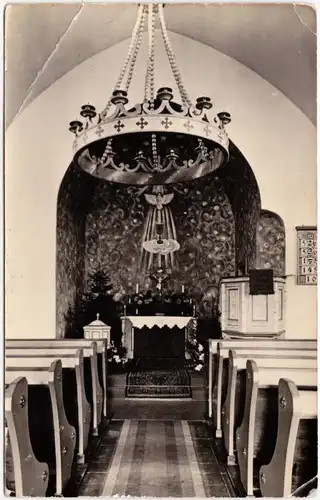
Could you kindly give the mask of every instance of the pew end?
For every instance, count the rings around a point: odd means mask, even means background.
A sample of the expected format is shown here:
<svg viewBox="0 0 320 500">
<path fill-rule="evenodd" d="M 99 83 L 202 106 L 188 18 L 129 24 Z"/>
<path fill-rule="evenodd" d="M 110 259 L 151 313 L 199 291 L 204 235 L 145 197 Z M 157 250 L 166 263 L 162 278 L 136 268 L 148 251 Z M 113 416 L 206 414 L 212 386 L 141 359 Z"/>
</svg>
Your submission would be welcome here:
<svg viewBox="0 0 320 500">
<path fill-rule="evenodd" d="M 31 445 L 29 433 L 28 410 L 28 385 L 26 377 L 19 377 L 10 383 L 5 392 L 5 416 L 8 429 L 8 435 L 11 448 L 14 473 L 14 489 L 16 497 L 24 497 L 29 496 L 44 497 L 48 488 L 49 476 L 49 468 L 47 464 L 38 461 L 35 456 Z"/>
<path fill-rule="evenodd" d="M 50 418 L 45 420 L 46 424 L 42 427 L 34 429 L 29 426 L 30 438 L 34 446 L 35 451 L 39 448 L 39 457 L 45 453 L 42 447 L 44 436 L 48 436 L 48 431 L 53 438 L 53 445 L 54 447 L 49 455 L 43 457 L 53 469 L 55 477 L 55 496 L 61 496 L 64 489 L 70 480 L 74 455 L 76 439 L 76 429 L 69 424 L 65 412 L 62 382 L 62 365 L 61 360 L 52 361 L 47 370 L 44 366 L 37 366 L 37 358 L 31 358 L 33 367 L 22 368 L 21 366 L 14 366 L 16 359 L 12 358 L 8 359 L 8 364 L 6 372 L 6 381 L 10 382 L 18 376 L 25 375 L 28 382 L 29 403 L 31 401 L 36 402 L 35 397 L 38 394 L 38 403 L 35 407 L 43 409 Z M 47 397 L 43 400 L 43 390 L 46 390 Z M 40 361 L 40 365 L 45 364 Z M 17 358 L 21 362 L 21 358 Z"/>
<path fill-rule="evenodd" d="M 249 497 L 253 497 L 253 460 L 247 460 L 248 449 L 253 449 L 254 437 L 254 427 L 246 425 L 248 421 L 251 422 L 254 418 L 259 383 L 258 370 L 257 365 L 253 360 L 248 360 L 246 366 L 246 389 L 244 415 L 242 423 L 236 431 L 236 437 L 237 455 L 240 474 L 242 484 Z"/>
<path fill-rule="evenodd" d="M 237 452 L 241 481 L 249 496 L 253 495 L 256 485 L 258 488 L 260 467 L 269 462 L 274 454 L 277 439 L 277 424 L 279 412 L 278 407 L 278 392 L 279 380 L 287 377 L 293 379 L 298 387 L 308 388 L 317 386 L 317 370 L 313 368 L 283 368 L 259 367 L 256 361 L 247 359 L 245 406 L 243 420 L 236 433 Z M 269 425 L 271 421 L 276 424 L 276 427 Z"/>
<path fill-rule="evenodd" d="M 304 391 L 298 390 L 296 385 L 293 381 L 286 379 L 280 379 L 279 383 L 278 404 L 279 411 L 277 440 L 274 454 L 270 463 L 261 467 L 259 475 L 259 484 L 262 495 L 268 497 L 286 497 L 292 494 L 292 480 L 294 464 L 294 458 L 300 421 L 305 419 L 312 420 L 317 420 L 317 390 Z M 310 480 L 310 477 L 303 480 Z"/>
<path fill-rule="evenodd" d="M 227 465 L 236 465 L 237 462 L 234 447 L 234 437 L 235 415 L 236 397 L 238 397 L 237 390 L 243 391 L 245 386 L 245 380 L 238 380 L 238 361 L 236 351 L 232 349 L 229 350 L 228 365 L 228 385 L 225 403 L 222 408 L 222 427 L 225 447 L 227 454 Z"/>
</svg>

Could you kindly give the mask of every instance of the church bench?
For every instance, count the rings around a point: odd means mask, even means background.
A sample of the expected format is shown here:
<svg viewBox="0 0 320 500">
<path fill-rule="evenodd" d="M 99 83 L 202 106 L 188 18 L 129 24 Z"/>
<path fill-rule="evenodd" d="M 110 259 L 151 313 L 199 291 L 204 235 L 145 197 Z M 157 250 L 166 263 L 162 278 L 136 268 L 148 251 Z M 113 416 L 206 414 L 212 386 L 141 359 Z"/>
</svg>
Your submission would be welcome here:
<svg viewBox="0 0 320 500">
<path fill-rule="evenodd" d="M 318 400 L 316 390 L 310 391 L 298 390 L 296 385 L 293 381 L 286 379 L 280 379 L 278 389 L 278 431 L 276 444 L 273 456 L 270 463 L 261 467 L 259 473 L 259 478 L 260 490 L 263 497 L 289 497 L 293 492 L 297 488 L 314 477 L 314 471 L 310 470 L 309 463 L 304 464 L 303 471 L 306 475 L 299 476 L 295 471 L 301 472 L 302 466 L 298 467 L 297 458 L 301 458 L 300 454 L 306 455 L 306 448 L 299 446 L 301 437 L 302 424 L 313 424 L 313 440 L 317 443 L 317 419 L 318 410 L 317 406 Z M 314 447 L 314 455 L 309 461 L 317 462 L 316 445 Z M 317 466 L 314 467 L 317 474 Z"/>
<path fill-rule="evenodd" d="M 262 352 L 257 350 L 254 354 L 241 351 L 229 350 L 228 371 L 228 382 L 225 402 L 222 408 L 221 416 L 224 442 L 227 455 L 227 460 L 229 465 L 235 464 L 234 445 L 235 429 L 240 425 L 242 420 L 245 402 L 246 368 L 247 360 L 254 356 L 254 360 L 257 364 L 258 368 L 262 367 L 267 368 L 308 368 L 317 369 L 317 356 L 315 352 L 312 356 L 302 357 L 300 351 L 278 351 L 272 356 L 267 356 Z"/>
<path fill-rule="evenodd" d="M 76 353 L 70 353 L 66 355 L 59 355 L 62 364 L 63 396 L 63 402 L 68 421 L 76 428 L 76 437 L 77 459 L 78 463 L 85 463 L 85 451 L 88 445 L 89 434 L 92 420 L 92 413 L 91 406 L 87 399 L 85 388 L 83 362 L 84 359 L 83 350 L 79 349 Z M 6 353 L 5 366 L 5 375 L 7 380 L 11 376 L 10 373 L 14 373 L 18 376 L 25 376 L 30 383 L 36 385 L 46 384 L 46 379 L 45 372 L 53 362 L 57 361 L 58 356 L 53 353 L 48 355 L 42 355 L 39 353 L 32 354 L 29 349 L 28 355 L 23 353 L 18 355 L 15 350 L 15 354 L 10 351 Z"/>
<path fill-rule="evenodd" d="M 208 417 L 212 420 L 213 393 L 214 387 L 217 381 L 217 374 L 218 370 L 217 363 L 217 359 L 218 343 L 230 349 L 234 349 L 248 346 L 263 347 L 269 346 L 273 348 L 274 344 L 280 348 L 287 346 L 291 346 L 295 349 L 317 349 L 317 340 L 305 339 L 289 339 L 285 340 L 259 339 L 209 339 L 209 345 L 208 390 Z"/>
<path fill-rule="evenodd" d="M 85 385 L 90 402 L 92 402 L 93 412 L 93 427 L 92 434 L 97 437 L 99 426 L 102 421 L 103 399 L 107 397 L 100 384 L 98 373 L 97 352 L 97 343 L 90 341 L 90 345 L 82 348 L 84 359 L 85 368 L 84 373 L 85 381 Z M 76 352 L 76 350 L 74 346 L 67 347 L 63 345 L 61 346 L 54 343 L 53 345 L 44 347 L 32 347 L 28 345 L 27 347 L 21 347 L 9 348 L 5 351 L 9 357 L 13 354 L 23 357 L 35 355 L 40 356 L 54 356 L 58 359 Z"/>
<path fill-rule="evenodd" d="M 29 432 L 28 407 L 28 385 L 25 377 L 18 377 L 7 385 L 5 392 L 5 418 L 6 428 L 5 432 L 7 436 L 5 448 L 5 480 L 7 489 L 13 491 L 16 497 L 25 497 L 29 496 L 38 497 L 45 497 L 48 486 L 49 478 L 49 469 L 48 465 L 37 460 L 32 449 Z"/>
<path fill-rule="evenodd" d="M 295 349 L 296 344 L 281 345 L 284 341 L 272 341 L 275 342 L 280 342 L 276 346 L 268 343 L 265 346 L 256 344 L 256 343 L 248 345 L 243 344 L 238 346 L 231 347 L 229 343 L 225 346 L 224 342 L 219 342 L 217 348 L 217 372 L 215 384 L 213 388 L 212 407 L 212 420 L 217 432 L 215 434 L 217 438 L 222 438 L 221 417 L 222 405 L 226 395 L 228 379 L 228 367 L 227 363 L 230 347 L 237 351 L 242 352 L 252 353 L 252 357 L 260 352 L 266 356 L 273 356 L 278 352 L 285 353 L 289 356 L 293 356 L 298 355 L 302 357 L 308 357 L 316 355 L 316 350 L 303 348 Z"/>
<path fill-rule="evenodd" d="M 48 348 L 52 349 L 59 348 L 72 348 L 77 349 L 91 348 L 93 340 L 89 339 L 10 339 L 5 341 L 5 349 L 28 348 Z M 100 340 L 95 340 L 97 348 L 98 372 L 99 377 L 103 390 L 103 418 L 107 419 L 107 349 L 108 347 L 107 340 L 102 339 Z"/>
<path fill-rule="evenodd" d="M 25 426 L 20 435 L 12 435 L 6 411 L 6 416 L 8 424 L 14 471 L 20 479 L 20 489 L 21 487 L 21 478 L 28 475 L 28 469 L 25 465 L 29 460 L 26 451 L 32 449 L 35 456 L 49 465 L 48 478 L 53 477 L 55 495 L 60 497 L 70 478 L 75 446 L 76 430 L 68 422 L 64 410 L 62 388 L 62 369 L 61 360 L 53 362 L 48 368 L 42 369 L 38 367 L 31 370 L 23 370 L 9 367 L 5 373 L 5 380 L 9 387 L 15 384 L 19 379 L 20 389 L 25 394 L 20 396 L 20 408 L 25 410 L 26 416 Z M 32 401 L 34 394 L 32 386 L 42 387 L 39 395 L 41 399 L 41 424 L 35 426 L 32 421 L 35 413 L 40 408 L 34 408 Z M 21 411 L 16 407 L 9 418 L 14 420 Z M 28 405 L 22 403 L 27 401 L 26 394 L 28 394 Z M 6 449 L 9 457 L 10 446 Z M 15 459 L 16 456 L 20 456 L 22 460 Z M 22 480 L 29 482 L 30 478 Z M 21 373 L 25 374 L 21 378 Z"/>
<path fill-rule="evenodd" d="M 274 452 L 277 434 L 278 406 L 278 386 L 281 378 L 290 379 L 300 388 L 317 389 L 317 370 L 310 368 L 259 368 L 254 360 L 247 360 L 246 377 L 246 389 L 244 415 L 240 426 L 236 431 L 237 453 L 241 482 L 249 497 L 254 495 L 254 486 L 260 467 L 269 462 Z"/>
</svg>

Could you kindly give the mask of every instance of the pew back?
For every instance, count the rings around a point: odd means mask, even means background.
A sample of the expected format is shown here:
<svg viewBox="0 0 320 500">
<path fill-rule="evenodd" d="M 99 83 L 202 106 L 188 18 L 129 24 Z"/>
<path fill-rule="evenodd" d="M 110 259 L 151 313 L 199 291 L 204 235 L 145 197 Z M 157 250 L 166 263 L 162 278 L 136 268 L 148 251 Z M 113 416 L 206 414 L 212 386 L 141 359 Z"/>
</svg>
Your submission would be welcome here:
<svg viewBox="0 0 320 500">
<path fill-rule="evenodd" d="M 213 390 L 217 383 L 217 373 L 219 369 L 217 366 L 217 356 L 218 346 L 220 343 L 220 348 L 224 347 L 230 349 L 230 348 L 234 349 L 246 347 L 265 348 L 281 348 L 286 349 L 313 350 L 317 350 L 317 341 L 309 339 L 286 340 L 270 339 L 208 339 L 209 349 L 208 378 L 208 414 L 209 418 L 213 418 L 213 397 L 214 399 Z"/>
<path fill-rule="evenodd" d="M 92 410 L 86 396 L 83 364 L 84 358 L 82 348 L 74 352 L 60 356 L 60 360 L 62 367 L 67 369 L 72 372 L 65 375 L 71 375 L 63 378 L 68 379 L 70 383 L 75 384 L 75 389 L 72 393 L 66 392 L 66 397 L 64 400 L 69 403 L 68 414 L 72 425 L 76 426 L 78 434 L 78 454 L 77 459 L 79 463 L 84 463 L 84 452 L 87 447 L 92 420 Z M 29 380 L 32 385 L 46 385 L 48 380 L 47 372 L 50 364 L 57 361 L 57 355 L 52 354 L 39 356 L 33 355 L 28 350 L 28 355 L 23 355 L 15 356 L 12 352 L 8 354 L 5 360 L 5 377 L 8 382 L 18 376 L 24 376 Z M 93 402 L 93 415 L 97 417 L 97 407 Z M 68 390 L 68 387 L 63 388 Z"/>
<path fill-rule="evenodd" d="M 213 418 L 216 429 L 216 437 L 222 437 L 221 420 L 221 413 L 222 405 L 226 396 L 228 381 L 228 369 L 227 360 L 229 356 L 229 352 L 230 348 L 223 347 L 223 343 L 219 342 L 218 345 L 217 355 L 218 359 L 217 366 L 217 371 L 215 383 L 212 389 L 212 398 L 211 403 L 212 405 L 211 414 Z M 315 350 L 309 349 L 301 350 L 293 349 L 289 349 L 286 347 L 272 347 L 268 346 L 264 347 L 258 347 L 254 342 L 254 347 L 247 345 L 248 346 L 241 345 L 240 347 L 234 348 L 239 356 L 240 353 L 254 359 L 272 357 L 279 355 L 286 357 L 293 357 L 298 356 L 302 358 L 316 357 L 317 355 Z"/>
<path fill-rule="evenodd" d="M 64 367 L 72 367 L 72 360 L 76 355 L 73 348 L 68 349 L 64 348 L 29 348 L 8 349 L 6 353 L 6 366 L 20 366 L 22 362 L 24 368 L 31 367 L 33 366 L 34 360 L 36 357 L 38 363 L 45 363 L 46 358 L 47 359 L 55 360 L 58 356 L 62 361 Z M 91 342 L 91 346 L 81 350 L 86 352 L 84 356 L 90 359 L 91 379 L 93 413 L 93 434 L 98 436 L 98 428 L 102 420 L 103 405 L 104 399 L 106 396 L 99 382 L 98 369 L 96 346 L 96 342 Z"/>
<path fill-rule="evenodd" d="M 314 355 L 301 356 L 297 352 L 297 354 L 293 351 L 294 355 L 290 356 L 291 352 L 285 351 L 283 353 L 279 352 L 272 356 L 267 356 L 259 352 L 258 354 L 250 352 L 249 353 L 241 351 L 229 350 L 229 362 L 236 366 L 237 370 L 242 370 L 246 369 L 246 363 L 249 358 L 252 357 L 258 362 L 258 366 L 269 367 L 271 368 L 280 366 L 279 363 L 286 368 L 301 366 L 301 368 L 311 368 L 316 369 L 318 364 L 317 356 L 315 352 Z"/>
<path fill-rule="evenodd" d="M 65 348 L 83 349 L 87 347 L 91 347 L 92 343 L 92 339 L 7 339 L 5 342 L 5 349 L 26 348 L 54 348 L 58 347 Z M 107 350 L 107 340 L 95 340 L 97 347 L 97 352 L 101 353 Z"/>
<path fill-rule="evenodd" d="M 107 340 L 101 340 L 93 341 L 90 339 L 57 339 L 49 340 L 45 339 L 39 340 L 17 340 L 10 340 L 6 342 L 6 355 L 9 356 L 15 353 L 23 355 L 34 354 L 45 355 L 50 353 L 50 351 L 56 353 L 58 357 L 81 348 L 83 350 L 85 358 L 92 356 L 91 363 L 91 369 L 94 374 L 97 369 L 97 375 L 101 378 L 96 383 L 99 394 L 103 388 L 102 403 L 102 412 L 105 419 L 107 416 Z M 101 355 L 101 362 L 98 356 L 97 360 L 95 360 L 96 354 Z M 96 364 L 98 368 L 94 368 Z"/>
<path fill-rule="evenodd" d="M 224 442 L 228 458 L 227 457 L 228 464 L 232 465 L 235 463 L 234 446 L 234 434 L 236 429 L 240 424 L 242 420 L 245 402 L 246 377 L 245 371 L 248 359 L 251 355 L 240 351 L 230 350 L 229 352 L 228 383 L 225 402 L 222 407 L 221 416 L 223 434 Z M 288 352 L 284 352 L 278 351 L 275 356 L 267 357 L 259 351 L 260 355 L 255 355 L 254 360 L 259 368 L 269 368 L 277 371 L 285 369 L 286 373 L 293 369 L 308 369 L 317 370 L 317 358 L 288 357 Z"/>
<path fill-rule="evenodd" d="M 219 340 L 218 342 L 214 339 L 210 339 L 211 351 L 214 353 L 218 346 L 222 347 L 231 348 L 237 349 L 243 347 L 252 347 L 254 346 L 260 348 L 274 347 L 279 348 L 302 349 L 317 349 L 317 340 L 305 339 L 295 339 L 279 340 L 257 339 L 247 339 L 235 340 L 231 339 Z"/>
</svg>

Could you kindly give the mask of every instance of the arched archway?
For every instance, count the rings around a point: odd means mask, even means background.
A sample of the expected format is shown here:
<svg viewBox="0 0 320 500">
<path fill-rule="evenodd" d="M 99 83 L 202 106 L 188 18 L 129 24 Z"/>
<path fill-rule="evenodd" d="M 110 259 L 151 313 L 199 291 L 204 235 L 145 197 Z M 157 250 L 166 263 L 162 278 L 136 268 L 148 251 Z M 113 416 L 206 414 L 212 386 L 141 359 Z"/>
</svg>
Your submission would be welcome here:
<svg viewBox="0 0 320 500">
<path fill-rule="evenodd" d="M 106 182 L 81 171 L 73 163 L 67 170 L 60 187 L 57 205 L 57 271 L 56 275 L 57 327 L 58 336 L 77 336 L 81 334 L 76 318 L 82 296 L 85 291 L 87 276 L 98 267 L 104 269 L 109 277 L 114 293 L 120 295 L 132 293 L 137 282 L 145 291 L 150 285 L 149 277 L 140 275 L 139 259 L 144 221 L 148 208 L 140 187 L 129 186 Z M 175 221 L 180 248 L 177 258 L 177 267 L 172 274 L 167 286 L 171 291 L 178 291 L 183 284 L 197 303 L 200 314 L 204 316 L 212 315 L 211 305 L 216 299 L 221 277 L 245 274 L 249 268 L 255 266 L 256 252 L 256 231 L 260 208 L 260 193 L 253 171 L 239 149 L 230 143 L 230 160 L 226 166 L 206 177 L 171 186 L 175 194 L 171 208 Z"/>
</svg>

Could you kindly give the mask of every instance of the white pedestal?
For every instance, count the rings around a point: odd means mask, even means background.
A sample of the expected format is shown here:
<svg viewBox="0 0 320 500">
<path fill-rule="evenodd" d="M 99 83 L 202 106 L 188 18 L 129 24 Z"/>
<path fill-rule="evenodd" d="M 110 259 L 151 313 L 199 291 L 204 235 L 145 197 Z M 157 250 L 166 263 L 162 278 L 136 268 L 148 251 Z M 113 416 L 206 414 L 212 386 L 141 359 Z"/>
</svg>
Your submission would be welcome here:
<svg viewBox="0 0 320 500">
<path fill-rule="evenodd" d="M 274 277 L 274 294 L 266 295 L 250 295 L 249 290 L 249 277 L 234 277 L 221 279 L 220 290 L 220 299 L 221 321 L 222 334 L 224 338 L 233 337 L 277 337 L 285 333 L 285 278 Z"/>
</svg>

